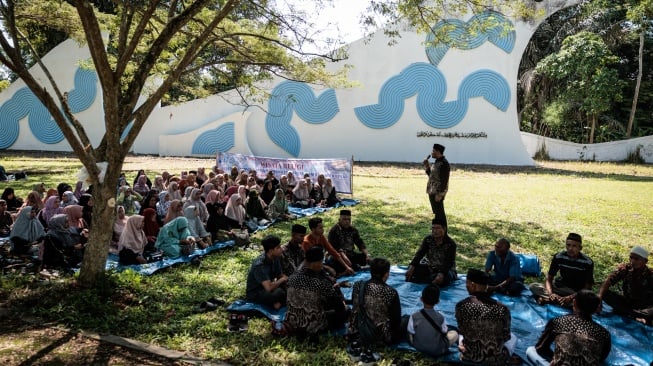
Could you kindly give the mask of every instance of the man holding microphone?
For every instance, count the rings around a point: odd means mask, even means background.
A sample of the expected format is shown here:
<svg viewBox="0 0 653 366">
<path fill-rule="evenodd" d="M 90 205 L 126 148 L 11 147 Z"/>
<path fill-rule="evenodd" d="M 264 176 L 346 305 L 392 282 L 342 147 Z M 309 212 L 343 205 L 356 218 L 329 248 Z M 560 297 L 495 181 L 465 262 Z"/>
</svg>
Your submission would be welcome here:
<svg viewBox="0 0 653 366">
<path fill-rule="evenodd" d="M 447 222 L 443 202 L 448 189 L 448 185 L 450 173 L 450 166 L 443 154 L 445 148 L 443 145 L 435 143 L 433 147 L 431 154 L 424 159 L 423 163 L 426 173 L 429 177 L 427 185 L 427 192 L 433 213 L 436 219 L 444 220 L 445 226 Z M 429 163 L 429 157 L 436 158 L 435 162 L 431 165 Z"/>
</svg>

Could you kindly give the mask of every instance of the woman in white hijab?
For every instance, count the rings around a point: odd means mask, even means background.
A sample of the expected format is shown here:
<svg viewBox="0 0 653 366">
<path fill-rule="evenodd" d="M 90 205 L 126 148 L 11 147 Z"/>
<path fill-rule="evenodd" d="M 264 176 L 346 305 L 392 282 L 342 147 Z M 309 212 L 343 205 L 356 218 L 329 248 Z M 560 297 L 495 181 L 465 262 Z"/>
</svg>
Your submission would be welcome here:
<svg viewBox="0 0 653 366">
<path fill-rule="evenodd" d="M 168 191 L 170 195 L 171 200 L 177 199 L 181 201 L 182 199 L 181 193 L 179 189 L 179 183 L 175 181 L 171 181 L 168 186 Z"/>
<path fill-rule="evenodd" d="M 242 199 L 239 194 L 235 194 L 230 197 L 225 209 L 225 216 L 237 223 L 237 225 L 242 228 L 245 223 L 246 219 L 246 212 L 244 207 L 242 203 Z"/>
<path fill-rule="evenodd" d="M 306 180 L 300 179 L 297 184 L 293 191 L 292 202 L 294 206 L 302 208 L 308 208 L 314 206 L 314 200 L 310 198 L 310 193 Z"/>
<path fill-rule="evenodd" d="M 199 214 L 199 218 L 203 224 L 208 220 L 209 214 L 205 204 L 201 198 L 201 190 L 198 188 L 192 188 L 190 198 L 186 200 L 183 207 L 185 208 L 192 205 L 198 209 Z"/>
</svg>

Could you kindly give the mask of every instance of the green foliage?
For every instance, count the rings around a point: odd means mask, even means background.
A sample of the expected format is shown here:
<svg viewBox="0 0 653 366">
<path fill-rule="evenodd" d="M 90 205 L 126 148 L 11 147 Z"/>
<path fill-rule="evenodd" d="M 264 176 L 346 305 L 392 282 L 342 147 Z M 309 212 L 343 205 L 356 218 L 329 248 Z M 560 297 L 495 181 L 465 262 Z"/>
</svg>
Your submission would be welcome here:
<svg viewBox="0 0 653 366">
<path fill-rule="evenodd" d="M 598 115 L 594 140 L 602 142 L 625 138 L 625 131 L 631 112 L 638 70 L 638 60 L 639 38 L 643 27 L 647 28 L 650 24 L 643 19 L 650 19 L 651 4 L 649 0 L 643 1 L 596 0 L 582 2 L 578 5 L 567 8 L 557 12 L 548 18 L 538 27 L 523 55 L 519 73 L 518 105 L 521 121 L 520 126 L 525 131 L 570 141 L 587 142 L 587 129 L 577 129 L 578 124 L 593 117 L 584 110 L 580 110 L 581 104 L 570 100 L 570 112 L 565 119 L 571 128 L 553 128 L 543 121 L 543 115 L 549 104 L 557 102 L 562 95 L 566 97 L 567 81 L 534 73 L 536 65 L 547 56 L 555 54 L 561 50 L 563 41 L 570 36 L 586 31 L 600 35 L 608 49 L 619 58 L 619 62 L 610 67 L 615 69 L 624 89 L 618 95 L 622 100 L 613 100 L 608 109 Z M 653 54 L 649 46 L 653 40 L 653 34 L 645 32 L 642 73 L 643 77 L 639 93 L 634 122 L 632 136 L 647 136 L 653 123 L 650 119 L 653 77 L 650 71 Z M 603 97 L 609 100 L 609 95 Z"/>
<path fill-rule="evenodd" d="M 0 80 L 0 92 L 1 92 L 6 89 L 11 85 L 11 82 L 8 80 Z"/>
<path fill-rule="evenodd" d="M 616 70 L 612 67 L 618 60 L 606 46 L 600 36 L 587 32 L 582 32 L 565 39 L 559 52 L 548 56 L 538 64 L 536 70 L 550 78 L 564 83 L 560 98 L 577 105 L 579 109 L 588 115 L 599 114 L 609 109 L 613 102 L 621 100 L 621 91 L 623 83 L 619 80 Z"/>
</svg>

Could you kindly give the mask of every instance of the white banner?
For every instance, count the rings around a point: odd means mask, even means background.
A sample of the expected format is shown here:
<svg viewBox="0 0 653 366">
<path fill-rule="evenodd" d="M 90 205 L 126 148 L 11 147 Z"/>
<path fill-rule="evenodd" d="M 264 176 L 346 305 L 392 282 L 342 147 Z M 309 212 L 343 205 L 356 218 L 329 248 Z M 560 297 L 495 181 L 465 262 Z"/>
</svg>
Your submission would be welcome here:
<svg viewBox="0 0 653 366">
<path fill-rule="evenodd" d="M 280 179 L 281 175 L 286 175 L 290 170 L 297 179 L 303 178 L 304 174 L 309 174 L 313 183 L 315 183 L 319 174 L 323 174 L 327 178 L 331 178 L 334 186 L 338 193 L 353 194 L 352 184 L 353 164 L 352 159 L 288 159 L 261 157 L 223 152 L 218 152 L 217 155 L 216 165 L 228 173 L 233 165 L 239 168 L 248 171 L 252 169 L 256 170 L 258 177 L 264 179 L 268 171 L 273 171 L 276 178 Z"/>
</svg>

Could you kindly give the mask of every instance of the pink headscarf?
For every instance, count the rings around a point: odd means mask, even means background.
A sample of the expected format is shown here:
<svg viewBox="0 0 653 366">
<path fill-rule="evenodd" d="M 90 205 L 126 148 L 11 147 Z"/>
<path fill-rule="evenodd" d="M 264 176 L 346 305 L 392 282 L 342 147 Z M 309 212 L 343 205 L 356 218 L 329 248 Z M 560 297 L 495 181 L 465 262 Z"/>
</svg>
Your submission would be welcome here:
<svg viewBox="0 0 653 366">
<path fill-rule="evenodd" d="M 69 227 L 72 228 L 82 229 L 86 228 L 83 218 L 83 207 L 79 205 L 70 205 L 63 208 L 63 212 L 68 216 Z"/>
<path fill-rule="evenodd" d="M 212 190 L 207 194 L 206 198 L 206 202 L 204 203 L 213 203 L 222 201 L 221 192 L 217 190 Z"/>
<path fill-rule="evenodd" d="M 140 215 L 134 215 L 128 218 L 126 226 L 121 235 L 118 244 L 118 252 L 124 248 L 130 249 L 137 254 L 142 254 L 147 241 L 145 234 L 142 228 L 144 217 Z"/>
</svg>

